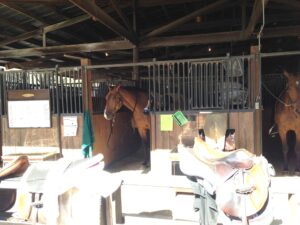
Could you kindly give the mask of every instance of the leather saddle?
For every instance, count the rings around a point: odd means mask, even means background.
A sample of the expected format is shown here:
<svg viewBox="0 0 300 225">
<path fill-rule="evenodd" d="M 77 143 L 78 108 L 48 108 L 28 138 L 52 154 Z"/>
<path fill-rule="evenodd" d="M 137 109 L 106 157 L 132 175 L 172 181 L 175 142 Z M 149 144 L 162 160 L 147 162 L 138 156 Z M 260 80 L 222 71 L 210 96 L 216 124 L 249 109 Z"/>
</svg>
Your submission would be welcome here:
<svg viewBox="0 0 300 225">
<path fill-rule="evenodd" d="M 25 155 L 21 155 L 11 162 L 6 165 L 2 168 L 0 170 L 0 182 L 5 179 L 15 177 L 21 176 L 27 169 L 29 166 L 29 161 L 27 156 Z M 12 208 L 15 203 L 16 197 L 16 189 L 0 189 L 0 212 L 3 212 L 8 210 Z"/>
<path fill-rule="evenodd" d="M 22 175 L 27 169 L 29 165 L 29 161 L 27 156 L 25 155 L 20 155 L 14 160 L 6 165 L 2 168 L 0 170 L 0 181 L 7 178 L 12 177 L 14 177 Z"/>
<path fill-rule="evenodd" d="M 80 176 L 79 174 L 89 168 L 99 168 L 102 170 L 104 166 L 103 155 L 99 154 L 91 158 L 72 161 L 62 158 L 56 161 L 48 161 L 32 164 L 27 170 L 22 177 L 21 183 L 21 187 L 18 191 L 18 197 L 16 201 L 16 208 L 17 212 L 14 218 L 28 221 L 37 222 L 40 224 L 46 224 L 47 218 L 47 212 L 50 209 L 44 209 L 47 204 L 49 205 L 49 198 L 53 207 L 53 211 L 58 211 L 60 206 L 59 207 L 61 201 L 68 201 L 69 195 L 66 193 L 73 188 L 73 181 Z M 65 192 L 67 196 L 64 196 Z"/>
<path fill-rule="evenodd" d="M 199 137 L 194 138 L 194 147 L 187 147 L 181 144 L 177 147 L 181 158 L 180 163 L 180 168 L 185 175 L 196 178 L 205 188 L 210 194 L 216 196 L 216 202 L 218 209 L 227 219 L 239 221 L 258 220 L 258 216 L 262 214 L 266 210 L 270 198 L 269 194 L 270 180 L 270 165 L 263 156 L 256 156 L 245 149 L 239 149 L 228 152 L 221 151 L 211 147 L 204 141 Z M 264 224 L 269 224 L 274 219 L 268 216 Z"/>
</svg>

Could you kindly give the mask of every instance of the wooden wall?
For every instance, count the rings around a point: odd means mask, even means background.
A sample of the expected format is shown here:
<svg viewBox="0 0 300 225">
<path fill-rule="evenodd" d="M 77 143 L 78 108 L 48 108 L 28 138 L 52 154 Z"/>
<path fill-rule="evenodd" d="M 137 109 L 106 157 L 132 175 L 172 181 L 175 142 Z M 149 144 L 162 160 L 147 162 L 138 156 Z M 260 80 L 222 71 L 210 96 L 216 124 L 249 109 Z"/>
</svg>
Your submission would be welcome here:
<svg viewBox="0 0 300 225">
<path fill-rule="evenodd" d="M 121 112 L 117 114 L 113 128 L 113 132 L 111 134 L 111 128 L 110 121 L 105 120 L 102 114 L 100 115 L 93 115 L 92 119 L 95 137 L 95 141 L 93 154 L 102 153 L 106 164 L 107 165 L 135 151 L 137 151 L 140 146 L 140 140 L 137 131 L 131 127 L 131 115 L 127 112 Z M 2 117 L 2 138 L 3 142 L 2 146 L 3 150 L 3 155 L 21 153 L 34 153 L 59 152 L 59 144 L 58 133 L 57 118 L 54 114 L 51 119 L 52 124 L 52 128 L 8 128 L 7 117 Z M 82 157 L 81 152 L 82 131 L 83 125 L 83 115 L 78 113 L 77 118 L 78 126 L 76 136 L 68 137 L 64 137 L 64 131 L 63 116 L 60 117 L 61 136 L 60 136 L 62 152 L 64 156 L 75 158 Z M 109 140 L 110 133 L 111 135 Z"/>
<path fill-rule="evenodd" d="M 96 141 L 94 145 L 94 149 L 93 154 L 102 153 L 104 156 L 105 164 L 108 165 L 113 162 L 125 156 L 138 150 L 140 146 L 140 139 L 137 130 L 133 129 L 131 125 L 131 113 L 127 112 L 119 112 L 116 116 L 112 131 L 111 130 L 111 121 L 106 120 L 103 116 L 103 114 L 93 115 L 93 124 Z"/>
<path fill-rule="evenodd" d="M 232 128 L 236 130 L 235 136 L 236 138 L 236 144 L 237 148 L 245 148 L 250 151 L 258 154 L 262 153 L 255 149 L 254 122 L 254 112 L 234 112 L 229 114 L 225 113 L 221 113 L 203 114 L 195 113 L 194 116 L 195 120 L 191 122 L 193 129 L 195 129 L 195 134 L 197 134 L 198 129 L 204 128 L 206 135 L 209 136 L 212 131 L 208 130 L 212 128 L 216 131 L 225 135 L 226 128 Z M 173 131 L 160 131 L 160 115 L 151 114 L 151 150 L 160 149 L 166 149 L 171 150 L 176 148 L 179 141 L 179 135 L 183 132 L 185 126 L 181 127 L 174 122 L 173 123 Z"/>
<path fill-rule="evenodd" d="M 59 152 L 58 144 L 57 129 L 57 120 L 56 116 L 52 116 L 51 120 L 52 122 L 52 128 L 8 128 L 8 122 L 7 117 L 2 117 L 2 144 L 3 154 L 25 153 L 30 152 L 34 153 L 39 152 L 45 152 L 54 151 Z"/>
</svg>

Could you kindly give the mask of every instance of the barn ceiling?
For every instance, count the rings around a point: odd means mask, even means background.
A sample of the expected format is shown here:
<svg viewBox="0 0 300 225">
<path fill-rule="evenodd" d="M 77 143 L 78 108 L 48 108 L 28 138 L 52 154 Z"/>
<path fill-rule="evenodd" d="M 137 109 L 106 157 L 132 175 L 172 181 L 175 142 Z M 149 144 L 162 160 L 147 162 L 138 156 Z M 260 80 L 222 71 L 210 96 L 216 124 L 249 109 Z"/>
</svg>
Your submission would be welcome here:
<svg viewBox="0 0 300 225">
<path fill-rule="evenodd" d="M 250 46 L 258 43 L 258 33 L 261 37 L 262 52 L 270 52 L 300 50 L 300 0 L 294 0 L 8 0 L 0 0 L 0 65 L 10 68 L 15 67 L 26 69 L 43 67 L 79 65 L 81 58 L 89 58 L 93 64 L 121 63 L 142 61 L 206 57 L 249 54 Z M 263 13 L 265 19 L 263 23 Z"/>
</svg>

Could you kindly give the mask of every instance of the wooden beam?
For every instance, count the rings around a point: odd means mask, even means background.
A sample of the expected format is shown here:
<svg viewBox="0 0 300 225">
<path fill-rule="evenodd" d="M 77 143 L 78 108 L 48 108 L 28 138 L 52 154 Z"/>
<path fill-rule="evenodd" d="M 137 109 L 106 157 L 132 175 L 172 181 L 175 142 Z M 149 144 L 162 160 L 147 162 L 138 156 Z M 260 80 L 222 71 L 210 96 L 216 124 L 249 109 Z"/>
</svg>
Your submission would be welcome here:
<svg viewBox="0 0 300 225">
<path fill-rule="evenodd" d="M 259 19 L 261 18 L 263 10 L 263 6 L 262 2 L 264 2 L 264 9 L 270 0 L 255 0 L 251 16 L 247 27 L 243 33 L 244 38 L 247 38 L 251 36 L 254 31 L 256 25 Z"/>
<path fill-rule="evenodd" d="M 140 7 L 151 7 L 163 5 L 175 5 L 180 4 L 195 3 L 199 3 L 199 0 L 162 0 L 138 0 L 137 3 Z"/>
<path fill-rule="evenodd" d="M 83 44 L 71 45 L 66 45 L 49 47 L 41 48 L 43 47 L 22 49 L 0 51 L 0 59 L 11 58 L 16 58 L 30 56 L 37 56 L 70 53 L 108 51 L 121 50 L 125 50 L 134 49 L 135 45 L 134 45 L 128 41 L 125 40 L 121 41 L 112 41 L 96 43 Z M 236 42 L 251 39 L 244 37 L 241 35 L 243 31 L 232 31 L 230 32 L 224 32 L 204 34 L 161 37 L 157 37 L 148 39 L 140 43 L 139 48 L 142 49 L 146 49 L 159 47 L 178 46 L 189 45 L 206 44 L 215 43 Z M 264 30 L 262 38 L 286 37 L 287 36 L 300 36 L 300 26 L 292 26 L 288 27 L 269 28 Z"/>
<path fill-rule="evenodd" d="M 70 61 L 58 62 L 60 63 L 51 60 L 51 58 L 44 58 L 42 59 L 38 59 L 26 62 L 7 62 L 5 65 L 6 69 L 8 69 L 17 68 L 25 70 L 43 68 L 52 68 L 59 64 L 60 67 L 73 66 L 78 66 L 78 60 L 77 62 L 73 60 L 74 61 L 68 60 Z"/>
<path fill-rule="evenodd" d="M 69 19 L 68 19 L 64 21 L 51 25 L 44 27 L 43 30 L 46 33 L 50 32 L 67 27 L 82 22 L 91 18 L 91 16 L 89 15 L 82 15 L 77 17 Z"/>
<path fill-rule="evenodd" d="M 175 28 L 180 25 L 185 23 L 199 15 L 203 15 L 217 10 L 220 9 L 224 9 L 222 8 L 230 6 L 233 4 L 225 4 L 231 1 L 232 3 L 232 0 L 220 0 L 218 1 L 213 3 L 206 6 L 191 13 L 172 22 L 154 30 L 149 33 L 145 35 L 146 38 L 156 36 L 166 32 Z"/>
<path fill-rule="evenodd" d="M 154 48 L 159 47 L 188 45 L 199 44 L 218 43 L 235 41 L 239 41 L 241 38 L 239 37 L 241 32 L 239 31 L 234 31 L 230 32 L 226 32 L 212 33 L 205 34 L 185 35 L 178 36 L 162 37 L 156 37 L 150 38 L 140 43 L 140 48 Z"/>
<path fill-rule="evenodd" d="M 57 46 L 45 47 L 31 48 L 12 50 L 8 50 L 0 51 L 0 58 L 10 58 L 30 56 L 38 56 L 56 54 L 74 53 L 83 52 L 95 52 L 113 50 L 118 50 L 133 49 L 134 45 L 128 41 L 126 40 L 122 40 L 124 41 L 112 41 L 96 43 L 81 44 L 73 45 L 67 45 Z"/>
<path fill-rule="evenodd" d="M 124 37 L 133 43 L 136 43 L 136 39 L 135 35 L 129 32 L 122 26 L 111 17 L 103 10 L 96 5 L 95 3 L 90 0 L 68 0 L 85 12 L 95 18 L 99 21 L 104 25 L 118 34 Z"/>
<path fill-rule="evenodd" d="M 24 4 L 22 3 L 38 4 L 51 4 L 55 5 L 64 4 L 67 2 L 64 0 L 10 0 L 10 2 L 16 3 L 20 3 Z"/>
<path fill-rule="evenodd" d="M 42 35 L 43 33 L 47 33 L 53 31 L 69 26 L 73 25 L 86 20 L 90 18 L 90 16 L 88 15 L 84 15 L 80 16 L 67 20 L 51 25 L 38 29 L 24 33 L 20 35 L 15 36 L 2 41 L 0 41 L 0 46 L 2 46 L 14 43 L 20 41 L 28 39 L 34 37 Z"/>
<path fill-rule="evenodd" d="M 130 31 L 133 32 L 132 26 L 130 24 L 128 19 L 123 13 L 121 9 L 118 4 L 117 4 L 115 0 L 110 0 L 110 2 L 112 6 L 116 12 L 122 20 L 123 22 Z"/>
<path fill-rule="evenodd" d="M 33 14 L 27 10 L 21 7 L 20 7 L 12 2 L 10 1 L 4 0 L 0 0 L 0 3 L 13 10 L 28 17 L 41 23 L 42 24 L 48 24 L 48 22 L 44 19 L 40 17 Z"/>
<path fill-rule="evenodd" d="M 42 29 L 37 29 L 39 30 L 36 30 L 24 33 L 23 34 L 8 38 L 6 40 L 0 41 L 0 46 L 4 46 L 12 43 L 24 40 L 37 36 L 41 35 L 42 33 Z"/>
<path fill-rule="evenodd" d="M 247 40 L 257 38 L 255 37 L 246 37 L 242 35 L 244 31 L 231 31 L 229 32 L 223 32 L 203 34 L 189 35 L 176 36 L 162 37 L 156 37 L 150 38 L 140 43 L 139 47 L 144 49 L 147 48 L 165 47 L 172 46 L 193 45 L 202 44 L 223 43 L 230 42 L 234 42 Z M 290 36 L 300 36 L 300 26 L 291 26 L 289 27 L 267 28 L 263 31 L 262 39 L 267 38 L 281 37 Z"/>
<path fill-rule="evenodd" d="M 300 7 L 300 1 L 294 0 L 271 0 L 274 2 L 287 5 L 292 7 L 295 8 L 299 9 Z"/>
</svg>

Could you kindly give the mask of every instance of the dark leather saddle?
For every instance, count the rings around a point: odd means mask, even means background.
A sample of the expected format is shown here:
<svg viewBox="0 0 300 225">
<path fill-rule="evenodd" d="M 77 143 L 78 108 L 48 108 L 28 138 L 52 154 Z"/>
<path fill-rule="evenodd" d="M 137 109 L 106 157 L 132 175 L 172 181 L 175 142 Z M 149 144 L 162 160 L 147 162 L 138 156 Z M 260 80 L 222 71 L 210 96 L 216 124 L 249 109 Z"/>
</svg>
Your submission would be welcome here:
<svg viewBox="0 0 300 225">
<path fill-rule="evenodd" d="M 0 170 L 0 182 L 5 179 L 15 177 L 21 176 L 27 169 L 29 165 L 29 161 L 27 156 L 25 155 L 21 155 L 11 162 L 6 165 L 2 168 Z M 16 199 L 16 189 L 0 189 L 0 212 L 3 212 L 8 210 L 13 207 L 14 204 Z"/>
<path fill-rule="evenodd" d="M 199 137 L 195 137 L 193 147 L 187 147 L 181 144 L 177 147 L 180 155 L 180 168 L 184 174 L 190 177 L 194 177 L 210 194 L 215 196 L 216 204 L 223 216 L 229 220 L 243 221 L 243 223 L 247 224 L 245 221 L 261 219 L 264 216 L 258 217 L 268 210 L 268 215 L 270 210 L 269 204 L 270 170 L 270 165 L 263 156 L 256 156 L 245 149 L 238 149 L 233 151 L 227 152 L 212 148 L 204 141 Z M 270 224 L 273 218 L 268 216 L 264 224 Z"/>
</svg>

